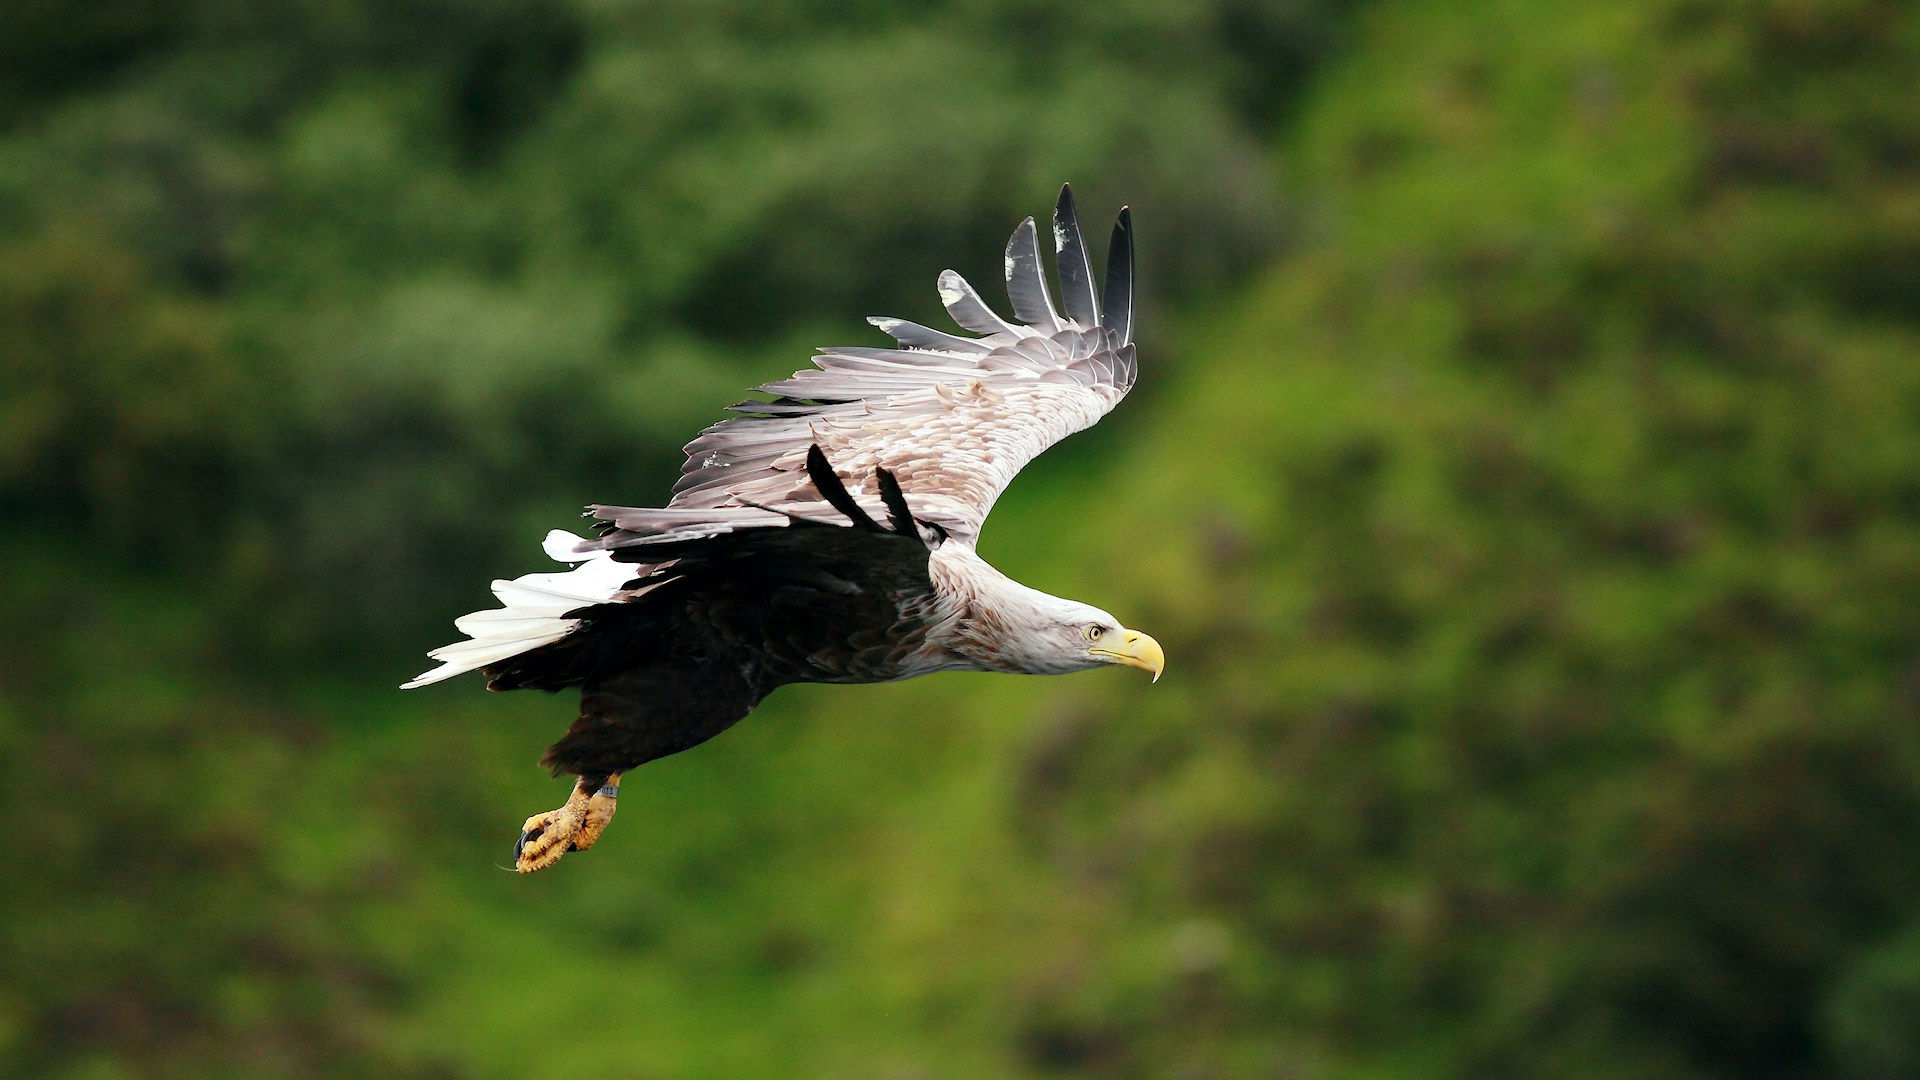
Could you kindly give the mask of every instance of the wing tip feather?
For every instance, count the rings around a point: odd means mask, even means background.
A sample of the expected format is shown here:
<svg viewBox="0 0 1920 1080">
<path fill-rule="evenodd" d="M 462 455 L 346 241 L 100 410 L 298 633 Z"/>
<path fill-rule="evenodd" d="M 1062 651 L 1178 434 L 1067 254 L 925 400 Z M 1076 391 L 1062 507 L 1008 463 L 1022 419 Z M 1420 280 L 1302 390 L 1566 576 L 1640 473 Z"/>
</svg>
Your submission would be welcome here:
<svg viewBox="0 0 1920 1080">
<path fill-rule="evenodd" d="M 1116 348 L 1127 345 L 1131 340 L 1135 275 L 1132 224 L 1130 208 L 1123 206 L 1117 215 L 1110 242 L 1104 288 L 1102 325 L 1113 334 Z"/>
</svg>

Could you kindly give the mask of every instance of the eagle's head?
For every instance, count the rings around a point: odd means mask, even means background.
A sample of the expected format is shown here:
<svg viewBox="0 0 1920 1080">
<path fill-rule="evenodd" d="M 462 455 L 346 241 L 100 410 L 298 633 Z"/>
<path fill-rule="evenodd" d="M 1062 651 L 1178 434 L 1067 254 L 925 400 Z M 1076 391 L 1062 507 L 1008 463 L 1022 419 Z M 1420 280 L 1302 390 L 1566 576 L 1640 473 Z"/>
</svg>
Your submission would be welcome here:
<svg viewBox="0 0 1920 1080">
<path fill-rule="evenodd" d="M 1112 615 L 1098 608 L 1072 601 L 1061 601 L 1057 619 L 1044 628 L 1045 637 L 1068 670 L 1078 670 L 1108 664 L 1122 664 L 1150 672 L 1156 683 L 1164 668 L 1164 651 L 1156 640 L 1145 633 L 1125 627 Z"/>
<path fill-rule="evenodd" d="M 1087 604 L 1041 593 L 1010 582 L 1016 589 L 1000 591 L 1001 604 L 984 626 L 974 628 L 994 660 L 985 665 L 999 670 L 1033 674 L 1065 674 L 1115 663 L 1151 672 L 1156 682 L 1164 668 L 1164 652 L 1158 642 L 1148 634 L 1125 627 L 1112 614 Z"/>
<path fill-rule="evenodd" d="M 1165 667 L 1164 651 L 1150 635 L 1128 628 L 1108 612 L 1088 604 L 1039 591 L 1011 579 L 984 561 L 966 544 L 948 543 L 933 552 L 927 567 L 942 605 L 950 605 L 929 638 L 954 661 L 943 667 L 1031 674 L 1066 674 L 1116 663 L 1151 672 L 1156 682 Z"/>
</svg>

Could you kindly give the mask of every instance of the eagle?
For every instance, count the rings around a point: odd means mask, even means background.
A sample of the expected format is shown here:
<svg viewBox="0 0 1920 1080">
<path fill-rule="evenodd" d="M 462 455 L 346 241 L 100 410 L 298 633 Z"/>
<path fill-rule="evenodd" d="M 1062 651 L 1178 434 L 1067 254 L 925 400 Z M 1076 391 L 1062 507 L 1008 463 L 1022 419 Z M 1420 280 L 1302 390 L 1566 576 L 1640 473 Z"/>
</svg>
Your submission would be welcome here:
<svg viewBox="0 0 1920 1080">
<path fill-rule="evenodd" d="M 685 446 L 686 462 L 665 508 L 593 505 L 594 538 L 555 530 L 542 546 L 549 557 L 572 568 L 493 582 L 499 606 L 455 620 L 467 639 L 429 653 L 441 664 L 404 685 L 410 689 L 481 669 L 493 690 L 580 688 L 580 716 L 541 759 L 554 773 L 578 778 L 565 805 L 526 820 L 515 848 L 515 869 L 529 874 L 594 845 L 613 817 L 622 773 L 705 742 L 744 718 L 774 689 L 790 683 L 877 683 L 954 670 L 1057 674 L 1118 664 L 1161 675 L 1162 646 L 1098 607 L 1042 592 L 1010 579 L 977 555 L 976 542 L 991 507 L 1019 470 L 1050 445 L 1099 421 L 1135 384 L 1133 230 L 1128 209 L 1119 211 L 1098 291 L 1069 187 L 1062 186 L 1051 227 L 1061 305 L 1047 289 L 1034 219 L 1022 221 L 1005 248 L 1004 272 L 1015 322 L 1002 318 L 952 269 L 938 276 L 939 298 L 967 337 L 892 318 L 870 318 L 898 347 L 824 347 L 808 369 L 754 389 L 770 398 L 742 402 Z"/>
</svg>

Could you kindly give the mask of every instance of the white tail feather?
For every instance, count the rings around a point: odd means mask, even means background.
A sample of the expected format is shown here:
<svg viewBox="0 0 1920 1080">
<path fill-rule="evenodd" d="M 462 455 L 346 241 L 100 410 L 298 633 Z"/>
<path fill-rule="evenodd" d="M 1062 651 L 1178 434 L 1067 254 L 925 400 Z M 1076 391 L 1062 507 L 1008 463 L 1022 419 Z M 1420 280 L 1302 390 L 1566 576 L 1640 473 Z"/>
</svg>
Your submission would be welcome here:
<svg viewBox="0 0 1920 1080">
<path fill-rule="evenodd" d="M 634 565 L 615 562 L 608 551 L 580 553 L 573 550 L 582 539 L 557 529 L 547 537 L 542 547 L 555 561 L 579 563 L 569 571 L 528 574 L 516 579 L 494 581 L 492 590 L 504 606 L 465 615 L 455 621 L 456 628 L 471 638 L 433 650 L 428 655 L 442 664 L 402 685 L 404 690 L 423 686 L 506 660 L 565 637 L 580 621 L 561 617 L 571 610 L 610 601 L 636 573 Z"/>
<path fill-rule="evenodd" d="M 503 639 L 515 637 L 537 636 L 545 630 L 552 619 L 547 617 L 531 616 L 510 608 L 501 608 L 472 613 L 455 620 L 456 629 L 472 638 L 488 638 Z"/>
<path fill-rule="evenodd" d="M 543 549 L 550 558 L 562 563 L 579 562 L 593 558 L 598 552 L 593 551 L 581 552 L 574 550 L 585 540 L 564 530 L 555 529 L 549 532 L 542 545 Z"/>
</svg>

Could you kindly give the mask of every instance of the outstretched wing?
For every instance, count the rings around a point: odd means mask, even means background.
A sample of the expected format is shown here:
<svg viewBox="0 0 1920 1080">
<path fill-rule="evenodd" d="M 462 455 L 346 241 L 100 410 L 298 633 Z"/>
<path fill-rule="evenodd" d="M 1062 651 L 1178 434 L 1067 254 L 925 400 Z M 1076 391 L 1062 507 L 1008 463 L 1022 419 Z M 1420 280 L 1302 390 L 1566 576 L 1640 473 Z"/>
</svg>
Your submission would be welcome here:
<svg viewBox="0 0 1920 1080">
<path fill-rule="evenodd" d="M 982 337 L 957 336 L 898 319 L 869 320 L 898 341 L 897 349 L 823 348 L 813 368 L 755 389 L 776 398 L 732 406 L 743 415 L 711 426 L 685 447 L 688 458 L 668 509 L 595 508 L 623 532 L 652 533 L 733 517 L 745 528 L 769 522 L 746 507 L 790 509 L 820 502 L 805 469 L 808 446 L 819 445 L 856 495 L 876 500 L 875 471 L 884 468 L 897 478 L 913 516 L 971 544 L 996 499 L 1022 467 L 1052 444 L 1097 422 L 1134 384 L 1137 368 L 1131 340 L 1133 261 L 1130 214 L 1123 208 L 1113 231 L 1102 295 L 1098 295 L 1069 189 L 1062 187 L 1052 228 L 1065 313 L 1055 307 L 1044 278 L 1033 219 L 1021 223 L 1006 247 L 1005 272 L 1016 322 L 1003 319 L 953 270 L 939 276 L 939 293 L 954 322 Z"/>
</svg>

